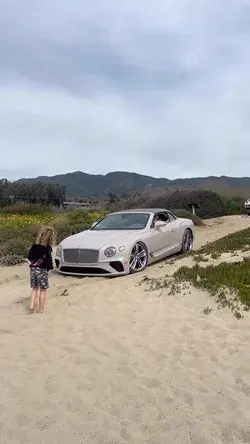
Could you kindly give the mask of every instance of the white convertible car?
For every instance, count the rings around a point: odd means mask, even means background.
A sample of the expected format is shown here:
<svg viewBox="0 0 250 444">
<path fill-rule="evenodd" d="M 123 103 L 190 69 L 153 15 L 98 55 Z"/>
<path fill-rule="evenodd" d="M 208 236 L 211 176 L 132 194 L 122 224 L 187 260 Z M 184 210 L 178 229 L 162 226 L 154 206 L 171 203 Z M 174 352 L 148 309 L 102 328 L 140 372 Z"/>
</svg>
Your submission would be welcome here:
<svg viewBox="0 0 250 444">
<path fill-rule="evenodd" d="M 194 234 L 194 225 L 191 219 L 178 218 L 168 210 L 162 209 L 140 209 L 115 212 L 107 215 L 98 222 L 94 223 L 90 229 L 71 236 L 62 241 L 57 249 L 55 261 L 57 271 L 64 274 L 93 276 L 116 276 L 143 271 L 150 264 L 178 252 L 187 252 L 193 248 Z"/>
</svg>

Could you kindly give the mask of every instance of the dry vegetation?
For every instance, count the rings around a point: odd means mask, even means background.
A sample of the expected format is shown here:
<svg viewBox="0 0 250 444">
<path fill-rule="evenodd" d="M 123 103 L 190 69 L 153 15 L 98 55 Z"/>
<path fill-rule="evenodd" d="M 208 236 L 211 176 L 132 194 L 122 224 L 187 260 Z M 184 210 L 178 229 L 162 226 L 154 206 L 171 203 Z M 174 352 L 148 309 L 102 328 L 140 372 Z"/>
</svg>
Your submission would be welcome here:
<svg viewBox="0 0 250 444">
<path fill-rule="evenodd" d="M 147 284 L 148 291 L 157 290 L 161 292 L 165 290 L 170 294 L 174 294 L 187 291 L 191 291 L 191 286 L 207 291 L 215 298 L 219 308 L 227 306 L 233 312 L 235 317 L 239 319 L 243 316 L 243 312 L 250 310 L 250 260 L 249 256 L 250 250 L 250 227 L 206 244 L 193 254 L 191 254 L 189 266 L 182 266 L 177 269 L 171 277 L 167 276 L 156 279 L 154 278 L 150 279 L 145 276 L 142 281 Z M 208 307 L 204 309 L 207 315 L 212 311 Z"/>
</svg>

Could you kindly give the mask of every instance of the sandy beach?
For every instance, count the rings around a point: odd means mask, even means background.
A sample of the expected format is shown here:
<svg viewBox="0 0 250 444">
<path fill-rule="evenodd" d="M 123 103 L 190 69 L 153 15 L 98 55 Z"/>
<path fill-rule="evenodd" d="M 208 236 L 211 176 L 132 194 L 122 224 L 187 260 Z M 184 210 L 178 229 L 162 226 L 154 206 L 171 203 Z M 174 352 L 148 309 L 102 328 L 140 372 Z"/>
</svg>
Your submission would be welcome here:
<svg viewBox="0 0 250 444">
<path fill-rule="evenodd" d="M 27 265 L 0 269 L 0 444 L 223 444 L 250 443 L 250 377 L 249 366 L 250 314 L 246 312 L 244 319 L 236 320 L 228 309 L 217 310 L 215 302 L 208 294 L 193 289 L 174 296 L 145 291 L 144 285 L 138 285 L 144 275 L 151 277 L 169 274 L 188 258 L 183 258 L 172 264 L 166 260 L 150 267 L 143 274 L 114 279 L 65 277 L 52 273 L 45 315 L 28 315 L 29 286 Z M 209 221 L 206 226 L 197 230 L 196 248 L 220 237 L 250 226 L 250 218 L 233 216 Z M 202 310 L 208 305 L 215 310 L 208 316 Z"/>
</svg>

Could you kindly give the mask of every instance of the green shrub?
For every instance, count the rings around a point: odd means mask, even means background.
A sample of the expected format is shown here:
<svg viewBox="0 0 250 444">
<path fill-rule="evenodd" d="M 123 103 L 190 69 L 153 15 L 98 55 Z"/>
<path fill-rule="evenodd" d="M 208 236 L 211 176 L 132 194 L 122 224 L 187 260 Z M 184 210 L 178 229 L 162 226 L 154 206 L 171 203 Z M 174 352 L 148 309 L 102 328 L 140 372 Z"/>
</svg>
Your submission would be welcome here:
<svg viewBox="0 0 250 444">
<path fill-rule="evenodd" d="M 39 227 L 33 226 L 29 226 L 24 228 L 6 228 L 0 227 L 0 257 L 2 265 L 5 260 L 4 258 L 8 256 L 14 256 L 17 264 L 23 261 L 27 258 L 28 251 L 31 245 L 35 240 Z M 21 258 L 17 263 L 17 257 Z"/>
<path fill-rule="evenodd" d="M 8 254 L 5 256 L 0 257 L 0 266 L 13 266 L 24 263 L 25 259 L 23 256 L 12 254 Z"/>
<path fill-rule="evenodd" d="M 246 251 L 250 249 L 250 228 L 246 228 L 248 229 L 241 230 L 228 235 L 213 242 L 209 243 L 205 245 L 199 249 L 199 253 L 203 253 L 208 254 L 214 253 L 233 252 L 237 250 L 242 250 Z"/>
<path fill-rule="evenodd" d="M 197 265 L 191 268 L 187 267 L 182 267 L 174 273 L 173 277 L 179 281 L 187 281 L 196 287 L 209 291 L 213 295 L 223 294 L 224 289 L 227 288 L 236 294 L 240 301 L 248 307 L 250 307 L 250 294 L 249 290 L 250 276 L 250 270 L 249 261 L 233 263 L 224 263 L 214 266 L 212 265 L 204 267 Z"/>
<path fill-rule="evenodd" d="M 30 204 L 21 204 L 19 205 L 11 205 L 2 207 L 2 209 L 0 206 L 0 213 L 8 214 L 25 215 L 37 215 L 42 214 L 51 213 L 52 211 L 51 207 L 42 205 Z"/>
<path fill-rule="evenodd" d="M 243 214 L 245 211 L 245 209 L 244 205 L 245 199 L 244 199 L 241 197 L 235 196 L 237 197 L 233 197 L 226 202 L 227 214 L 230 215 Z"/>
<path fill-rule="evenodd" d="M 93 211 L 76 210 L 59 216 L 53 221 L 52 225 L 56 230 L 58 235 L 57 240 L 59 244 L 63 239 L 69 236 L 89 229 L 93 223 L 99 220 L 103 217 L 105 213 Z"/>
<path fill-rule="evenodd" d="M 161 195 L 155 196 L 147 196 L 146 200 L 147 202 L 147 207 L 158 208 L 165 208 L 171 210 L 178 208 L 179 209 L 184 209 L 190 212 L 190 205 L 194 203 L 198 205 L 196 212 L 200 218 L 222 216 L 227 214 L 226 202 L 225 198 L 214 192 L 209 190 L 195 190 L 181 189 L 170 192 L 170 190 L 166 190 L 166 193 L 161 193 Z M 141 199 L 140 206 L 143 207 L 143 202 Z"/>
<path fill-rule="evenodd" d="M 65 219 L 70 226 L 71 232 L 73 234 L 89 229 L 93 223 L 99 221 L 105 214 L 105 212 L 89 211 L 88 212 L 83 210 L 78 210 L 68 213 Z"/>
<path fill-rule="evenodd" d="M 20 238 L 23 239 L 27 239 L 31 240 L 34 239 L 37 233 L 38 227 L 32 226 L 28 226 L 30 227 L 20 228 L 4 228 L 0 227 L 0 244 L 3 244 L 4 242 L 13 241 L 13 242 Z"/>
<path fill-rule="evenodd" d="M 105 213 L 105 212 L 88 211 L 80 210 L 76 210 L 71 212 L 67 213 L 67 219 L 71 226 L 80 226 L 87 227 L 83 229 L 87 229 L 92 226 L 91 225 L 92 223 L 101 219 Z"/>
<path fill-rule="evenodd" d="M 59 244 L 62 240 L 66 238 L 72 234 L 72 228 L 66 218 L 65 219 L 59 218 L 57 219 L 55 219 L 53 223 L 50 225 L 56 230 L 57 236 L 57 244 Z"/>
</svg>

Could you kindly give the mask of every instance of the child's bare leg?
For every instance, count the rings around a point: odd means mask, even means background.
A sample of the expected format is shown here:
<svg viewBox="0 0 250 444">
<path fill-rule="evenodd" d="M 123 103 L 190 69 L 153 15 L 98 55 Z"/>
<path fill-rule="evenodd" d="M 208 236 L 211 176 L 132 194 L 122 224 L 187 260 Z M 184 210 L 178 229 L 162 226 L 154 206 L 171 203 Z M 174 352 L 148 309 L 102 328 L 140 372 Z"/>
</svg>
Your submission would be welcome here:
<svg viewBox="0 0 250 444">
<path fill-rule="evenodd" d="M 31 294 L 30 305 L 30 311 L 33 311 L 34 310 L 34 306 L 37 294 L 38 289 L 36 288 L 32 288 Z"/>
<path fill-rule="evenodd" d="M 45 302 L 46 298 L 46 290 L 42 289 L 40 290 L 39 305 L 39 313 L 43 313 L 44 309 Z"/>
</svg>

